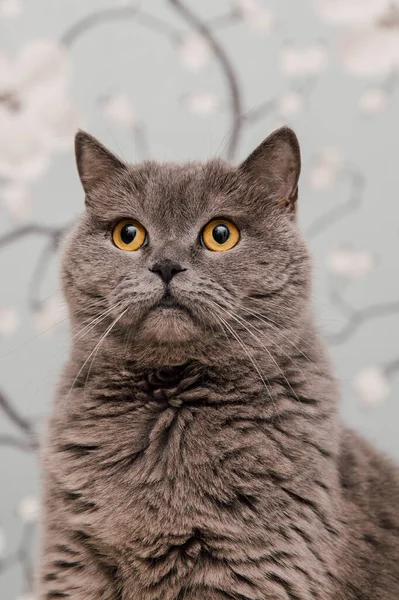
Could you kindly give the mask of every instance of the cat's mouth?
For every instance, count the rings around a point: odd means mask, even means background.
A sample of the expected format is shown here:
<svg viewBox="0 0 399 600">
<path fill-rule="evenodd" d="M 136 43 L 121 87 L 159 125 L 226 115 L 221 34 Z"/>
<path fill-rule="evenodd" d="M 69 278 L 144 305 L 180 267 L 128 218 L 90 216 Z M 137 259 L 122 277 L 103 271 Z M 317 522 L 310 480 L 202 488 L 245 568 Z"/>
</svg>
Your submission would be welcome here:
<svg viewBox="0 0 399 600">
<path fill-rule="evenodd" d="M 173 295 L 167 294 L 161 298 L 161 300 L 156 303 L 152 308 L 154 310 L 166 310 L 170 311 L 172 310 L 181 311 L 187 313 L 192 316 L 191 312 L 188 307 L 183 304 L 177 300 Z"/>
</svg>

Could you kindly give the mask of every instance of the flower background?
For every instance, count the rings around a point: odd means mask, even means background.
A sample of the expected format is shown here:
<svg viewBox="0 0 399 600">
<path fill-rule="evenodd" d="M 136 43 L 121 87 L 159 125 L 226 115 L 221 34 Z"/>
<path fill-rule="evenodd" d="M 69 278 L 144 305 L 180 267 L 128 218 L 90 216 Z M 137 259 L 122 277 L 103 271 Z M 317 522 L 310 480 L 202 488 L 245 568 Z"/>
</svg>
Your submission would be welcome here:
<svg viewBox="0 0 399 600">
<path fill-rule="evenodd" d="M 399 411 L 399 168 L 399 0 L 130 0 L 0 0 L 0 600 L 31 600 L 35 529 L 38 518 L 38 454 L 41 428 L 60 369 L 68 350 L 68 332 L 57 274 L 58 249 L 64 235 L 83 207 L 83 195 L 75 170 L 72 148 L 76 127 L 86 128 L 122 157 L 134 161 L 149 157 L 160 160 L 206 159 L 214 154 L 241 161 L 273 128 L 287 123 L 296 129 L 302 145 L 303 167 L 300 190 L 300 225 L 309 240 L 314 258 L 314 296 L 320 322 L 342 385 L 342 419 L 399 459 L 398 423 Z"/>
</svg>

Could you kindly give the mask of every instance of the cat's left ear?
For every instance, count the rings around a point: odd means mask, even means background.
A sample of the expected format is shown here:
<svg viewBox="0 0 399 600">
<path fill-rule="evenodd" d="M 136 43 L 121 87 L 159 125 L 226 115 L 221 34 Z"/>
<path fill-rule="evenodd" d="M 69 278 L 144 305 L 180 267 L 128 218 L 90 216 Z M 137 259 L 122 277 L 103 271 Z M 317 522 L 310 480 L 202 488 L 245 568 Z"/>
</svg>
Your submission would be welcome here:
<svg viewBox="0 0 399 600">
<path fill-rule="evenodd" d="M 298 140 L 294 132 L 289 127 L 282 127 L 271 134 L 263 141 L 241 165 L 239 169 L 248 179 L 252 184 L 264 186 L 266 193 L 282 207 L 290 213 L 295 214 L 298 195 L 298 183 L 301 167 L 300 149 Z"/>
<path fill-rule="evenodd" d="M 119 173 L 126 171 L 126 165 L 116 156 L 104 146 L 95 138 L 86 132 L 79 130 L 75 138 L 75 151 L 77 168 L 82 185 L 86 194 L 86 203 L 90 203 L 90 196 L 95 189 L 102 186 L 113 177 Z"/>
</svg>

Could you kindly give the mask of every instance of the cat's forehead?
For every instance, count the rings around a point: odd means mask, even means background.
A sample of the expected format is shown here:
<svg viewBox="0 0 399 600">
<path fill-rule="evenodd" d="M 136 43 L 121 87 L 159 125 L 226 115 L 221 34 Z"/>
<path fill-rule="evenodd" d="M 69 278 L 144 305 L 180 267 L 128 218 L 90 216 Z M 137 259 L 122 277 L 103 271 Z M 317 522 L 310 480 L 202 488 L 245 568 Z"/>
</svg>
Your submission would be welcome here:
<svg viewBox="0 0 399 600">
<path fill-rule="evenodd" d="M 149 220 L 155 225 L 161 226 L 166 222 L 178 226 L 201 219 L 214 216 L 215 213 L 228 211 L 232 209 L 234 202 L 231 191 L 234 186 L 234 171 L 232 167 L 221 161 L 211 161 L 207 163 L 189 163 L 184 165 L 148 163 L 132 167 L 129 171 L 130 180 L 129 191 L 124 194 L 124 210 L 129 210 L 138 218 Z"/>
</svg>

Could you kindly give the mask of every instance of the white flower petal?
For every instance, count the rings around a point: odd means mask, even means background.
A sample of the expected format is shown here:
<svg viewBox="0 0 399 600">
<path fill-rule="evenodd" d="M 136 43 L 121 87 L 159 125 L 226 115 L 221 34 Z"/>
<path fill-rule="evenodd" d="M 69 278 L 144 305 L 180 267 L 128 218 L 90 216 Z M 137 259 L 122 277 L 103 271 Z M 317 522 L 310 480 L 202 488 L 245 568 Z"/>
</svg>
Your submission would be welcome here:
<svg viewBox="0 0 399 600">
<path fill-rule="evenodd" d="M 34 95 L 40 86 L 45 86 L 48 91 L 50 87 L 58 92 L 65 90 L 67 84 L 69 80 L 69 60 L 66 49 L 60 43 L 47 39 L 38 39 L 25 45 L 22 49 L 16 61 L 16 68 L 19 74 L 20 83 L 20 87 L 23 93 Z"/>
<path fill-rule="evenodd" d="M 37 115 L 41 128 L 43 141 L 48 149 L 53 150 L 62 150 L 72 148 L 74 137 L 81 121 L 77 108 L 68 97 L 61 97 L 56 100 L 55 99 L 48 105 L 43 104 Z"/>
<path fill-rule="evenodd" d="M 109 96 L 103 104 L 103 111 L 105 116 L 111 121 L 123 128 L 129 129 L 133 129 L 137 122 L 133 105 L 131 100 L 127 94 L 123 92 L 119 92 Z"/>
<path fill-rule="evenodd" d="M 192 113 L 202 116 L 207 116 L 214 113 L 218 107 L 219 101 L 217 96 L 212 92 L 200 92 L 198 93 L 189 94 L 185 99 L 185 102 L 188 110 Z"/>
<path fill-rule="evenodd" d="M 373 267 L 374 261 L 371 253 L 364 251 L 355 251 L 341 246 L 333 249 L 328 256 L 328 266 L 331 271 L 343 276 L 354 279 L 364 277 L 367 272 Z"/>
<path fill-rule="evenodd" d="M 239 13 L 246 23 L 251 29 L 266 32 L 270 31 L 275 21 L 273 13 L 264 6 L 263 3 L 258 0 L 237 0 L 236 4 Z"/>
<path fill-rule="evenodd" d="M 184 37 L 180 45 L 179 52 L 181 62 L 188 70 L 200 70 L 206 63 L 209 57 L 210 53 L 208 42 L 201 36 L 194 34 L 190 34 Z"/>
<path fill-rule="evenodd" d="M 309 182 L 312 188 L 319 190 L 327 189 L 332 186 L 336 178 L 336 174 L 334 170 L 330 166 L 324 165 L 319 164 L 314 166 L 311 171 L 309 177 Z"/>
<path fill-rule="evenodd" d="M 387 74 L 394 68 L 399 66 L 399 35 L 396 28 L 385 28 L 373 26 L 358 29 L 348 30 L 341 35 L 340 46 L 340 51 L 341 61 L 345 69 L 357 76 L 368 77 Z"/>
<path fill-rule="evenodd" d="M 22 0 L 0 0 L 0 17 L 14 18 L 20 15 L 22 11 Z"/>
<path fill-rule="evenodd" d="M 385 400 L 390 391 L 389 383 L 383 371 L 379 368 L 375 366 L 372 366 L 365 368 L 358 372 L 353 381 L 353 386 L 365 404 L 372 406 L 379 404 Z"/>
<path fill-rule="evenodd" d="M 15 179 L 31 180 L 36 179 L 44 173 L 48 165 L 49 159 L 42 137 L 38 123 L 33 122 L 28 114 L 24 113 L 17 113 L 14 115 L 4 115 L 0 111 L 0 174 L 8 178 Z"/>
<path fill-rule="evenodd" d="M 17 220 L 22 220 L 28 217 L 32 211 L 32 198 L 28 186 L 21 182 L 12 182 L 0 188 L 0 199 L 12 217 Z"/>
<path fill-rule="evenodd" d="M 302 95 L 298 92 L 294 91 L 288 91 L 279 98 L 277 107 L 279 114 L 283 116 L 288 117 L 295 115 L 302 109 L 303 105 L 303 99 Z"/>
<path fill-rule="evenodd" d="M 282 48 L 280 57 L 282 69 L 285 74 L 289 76 L 314 76 L 320 73 L 325 68 L 327 61 L 327 55 L 325 46 L 319 43 L 303 48 L 299 48 L 293 44 L 284 44 Z"/>
<path fill-rule="evenodd" d="M 22 499 L 19 504 L 17 508 L 17 513 L 20 518 L 25 522 L 33 522 L 37 521 L 39 514 L 39 504 L 37 498 L 29 496 Z"/>
<path fill-rule="evenodd" d="M 13 306 L 8 307 L 0 308 L 0 335 L 4 336 L 13 334 L 16 331 L 20 324 L 20 318 L 17 311 Z"/>
<path fill-rule="evenodd" d="M 390 6 L 392 0 L 315 0 L 316 7 L 320 15 L 327 21 L 331 23 L 342 24 L 360 24 L 372 22 L 382 15 Z"/>
<path fill-rule="evenodd" d="M 319 151 L 317 158 L 310 172 L 309 180 L 311 187 L 321 190 L 331 187 L 335 182 L 339 175 L 342 168 L 343 162 L 342 157 L 337 148 L 331 147 L 325 147 Z"/>
<path fill-rule="evenodd" d="M 0 52 L 0 96 L 5 97 L 6 95 L 14 92 L 17 86 L 16 79 L 16 74 L 14 66 L 12 63 L 4 53 Z"/>
<path fill-rule="evenodd" d="M 359 107 L 362 113 L 369 115 L 373 115 L 382 112 L 386 108 L 388 101 L 388 95 L 385 90 L 378 88 L 371 88 L 366 90 L 360 99 L 359 103 Z"/>
</svg>

